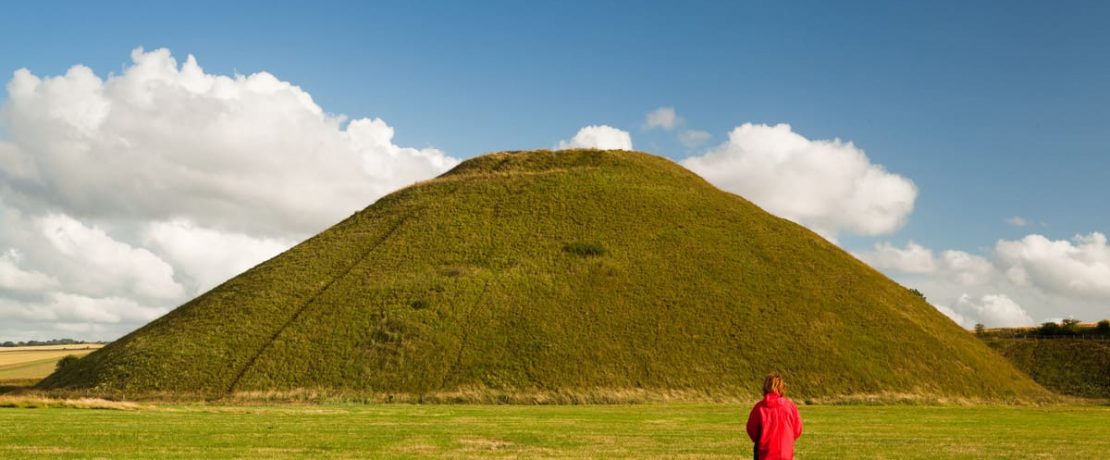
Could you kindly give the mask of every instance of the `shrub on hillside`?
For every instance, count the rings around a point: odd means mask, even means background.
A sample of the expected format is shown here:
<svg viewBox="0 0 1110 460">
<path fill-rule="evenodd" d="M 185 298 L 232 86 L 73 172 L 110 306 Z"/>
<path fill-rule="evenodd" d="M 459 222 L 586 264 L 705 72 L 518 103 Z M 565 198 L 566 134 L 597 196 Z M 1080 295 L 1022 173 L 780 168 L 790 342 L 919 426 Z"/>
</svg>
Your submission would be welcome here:
<svg viewBox="0 0 1110 460">
<path fill-rule="evenodd" d="M 1110 320 L 1105 319 L 1098 322 L 1096 326 L 1095 331 L 1100 334 L 1110 334 Z"/>
<path fill-rule="evenodd" d="M 56 370 L 60 370 L 73 364 L 81 358 L 75 355 L 67 355 L 62 358 L 56 363 Z"/>
<path fill-rule="evenodd" d="M 600 256 L 605 254 L 606 250 L 601 244 L 593 242 L 574 242 L 565 245 L 563 249 L 567 252 L 576 255 L 584 257 Z"/>
<path fill-rule="evenodd" d="M 912 288 L 908 289 L 911 294 L 913 294 L 918 297 L 924 301 L 928 301 L 926 297 L 922 292 L 915 288 Z"/>
</svg>

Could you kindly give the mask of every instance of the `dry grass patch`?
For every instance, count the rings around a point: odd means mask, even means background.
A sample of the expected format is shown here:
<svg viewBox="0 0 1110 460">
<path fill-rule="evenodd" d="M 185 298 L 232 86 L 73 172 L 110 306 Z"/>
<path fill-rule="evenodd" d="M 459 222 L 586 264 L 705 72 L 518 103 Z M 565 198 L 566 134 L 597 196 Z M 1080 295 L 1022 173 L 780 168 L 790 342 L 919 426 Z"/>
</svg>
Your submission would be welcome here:
<svg viewBox="0 0 1110 460">
<path fill-rule="evenodd" d="M 514 448 L 514 444 L 508 441 L 502 439 L 478 437 L 469 437 L 467 438 L 462 438 L 457 440 L 458 443 L 466 447 L 467 450 L 502 450 Z"/>
<path fill-rule="evenodd" d="M 374 404 L 389 403 L 412 404 L 482 404 L 541 405 L 632 404 L 680 402 L 721 403 L 748 403 L 751 399 L 735 390 L 722 389 L 714 391 L 679 389 L 611 388 L 568 388 L 552 390 L 528 389 L 497 389 L 473 386 L 445 391 L 432 391 L 424 393 L 379 392 L 319 388 L 304 388 L 284 390 L 252 391 L 243 391 L 215 399 L 220 402 L 237 404 L 298 403 L 355 403 Z M 144 394 L 136 396 L 158 400 L 157 396 Z M 189 400 L 178 395 L 167 400 Z"/>
<path fill-rule="evenodd" d="M 85 409 L 124 410 L 131 410 L 146 409 L 151 407 L 132 402 L 120 401 L 114 401 L 96 398 L 60 399 L 49 398 L 38 396 L 0 396 L 0 408 L 62 408 Z"/>
<path fill-rule="evenodd" d="M 997 398 L 939 396 L 934 394 L 922 393 L 911 393 L 883 392 L 881 393 L 869 393 L 841 395 L 819 398 L 811 398 L 796 402 L 800 404 L 837 405 L 873 405 L 877 406 L 898 405 L 960 406 L 1006 405 L 1021 406 L 1030 406 L 1068 404 L 1097 403 L 1099 401 L 1086 401 L 1066 396 L 1048 395 L 1041 397 L 1024 397 L 1011 399 Z"/>
</svg>

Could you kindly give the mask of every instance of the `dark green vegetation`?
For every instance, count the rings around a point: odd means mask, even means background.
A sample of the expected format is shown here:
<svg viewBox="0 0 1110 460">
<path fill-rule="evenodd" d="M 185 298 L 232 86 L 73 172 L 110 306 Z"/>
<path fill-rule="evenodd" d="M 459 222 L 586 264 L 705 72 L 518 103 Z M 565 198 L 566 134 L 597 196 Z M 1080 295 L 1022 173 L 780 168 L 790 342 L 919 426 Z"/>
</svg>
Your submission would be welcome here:
<svg viewBox="0 0 1110 460">
<path fill-rule="evenodd" d="M 220 396 L 239 392 L 318 388 L 425 395 L 440 392 L 613 390 L 682 391 L 680 399 L 756 396 L 762 376 L 773 369 L 785 373 L 794 394 L 803 397 L 879 393 L 1003 399 L 1044 397 L 1046 391 L 921 299 L 807 229 L 771 215 L 738 196 L 721 191 L 667 159 L 633 152 L 583 150 L 493 154 L 466 161 L 441 177 L 400 190 L 311 239 L 225 283 L 133 333 L 49 376 L 38 387 L 130 396 L 161 391 Z"/>
<path fill-rule="evenodd" d="M 624 406 L 447 406 L 371 405 L 246 407 L 167 406 L 131 411 L 72 409 L 0 409 L 0 458 L 461 458 L 743 458 L 751 450 L 741 425 L 749 406 L 668 404 Z M 798 459 L 1102 459 L 1110 449 L 1110 407 L 1048 407 L 802 406 L 805 431 L 797 446 Z"/>
<path fill-rule="evenodd" d="M 983 337 L 984 342 L 1007 358 L 1017 367 L 1028 374 L 1041 385 L 1054 391 L 1069 395 L 1093 398 L 1110 398 L 1110 340 L 1105 339 L 1072 337 L 1028 338 Z"/>
<path fill-rule="evenodd" d="M 1075 319 L 1065 319 L 1059 323 L 1053 322 L 1042 323 L 1039 327 L 995 328 L 988 329 L 977 323 L 975 329 L 976 335 L 982 337 L 1005 338 L 1055 338 L 1062 337 L 1106 339 L 1110 339 L 1110 320 L 1101 320 L 1097 322 L 1084 323 Z"/>
<path fill-rule="evenodd" d="M 58 360 L 55 366 L 56 370 L 60 370 L 68 366 L 77 362 L 80 358 L 79 356 L 72 354 L 65 356 Z"/>
</svg>

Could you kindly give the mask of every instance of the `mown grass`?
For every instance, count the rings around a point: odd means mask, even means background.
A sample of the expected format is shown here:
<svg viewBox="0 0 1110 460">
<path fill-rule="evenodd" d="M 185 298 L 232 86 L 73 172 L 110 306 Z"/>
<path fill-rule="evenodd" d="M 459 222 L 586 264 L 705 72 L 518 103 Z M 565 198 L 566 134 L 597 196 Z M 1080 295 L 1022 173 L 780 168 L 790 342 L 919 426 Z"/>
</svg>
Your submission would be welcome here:
<svg viewBox="0 0 1110 460">
<path fill-rule="evenodd" d="M 704 399 L 757 396 L 755 383 L 771 370 L 786 374 L 794 395 L 809 397 L 886 393 L 1001 399 L 1045 397 L 1046 391 L 924 301 L 809 230 L 769 214 L 740 197 L 721 191 L 666 158 L 633 152 L 582 150 L 492 154 L 467 161 L 443 176 L 396 192 L 322 233 L 235 278 L 44 380 L 39 388 L 80 390 L 92 395 L 161 392 L 218 397 L 242 392 L 326 388 L 381 394 L 423 395 L 477 388 L 498 392 L 588 392 L 595 388 L 651 392 L 684 391 Z"/>
<path fill-rule="evenodd" d="M 1018 368 L 1027 373 L 1036 381 L 1047 388 L 1063 394 L 1091 398 L 1110 398 L 1110 340 L 1086 338 L 1027 338 L 983 337 L 983 341 L 1008 359 Z"/>
<path fill-rule="evenodd" d="M 741 427 L 748 405 L 663 405 L 557 406 L 332 405 L 226 406 L 171 405 L 130 411 L 106 411 L 50 408 L 40 409 L 0 409 L 0 458 L 416 458 L 421 457 L 480 458 L 744 458 L 751 449 Z M 798 459 L 1029 459 L 1100 458 L 1110 451 L 1110 408 L 1093 406 L 1005 407 L 1000 406 L 801 406 L 806 431 L 797 445 Z"/>
<path fill-rule="evenodd" d="M 81 344 L 79 345 L 66 345 L 19 347 L 6 347 L 0 348 L 0 383 L 11 381 L 34 380 L 42 379 L 54 371 L 56 362 L 67 355 L 84 356 L 102 347 L 98 344 Z"/>
</svg>

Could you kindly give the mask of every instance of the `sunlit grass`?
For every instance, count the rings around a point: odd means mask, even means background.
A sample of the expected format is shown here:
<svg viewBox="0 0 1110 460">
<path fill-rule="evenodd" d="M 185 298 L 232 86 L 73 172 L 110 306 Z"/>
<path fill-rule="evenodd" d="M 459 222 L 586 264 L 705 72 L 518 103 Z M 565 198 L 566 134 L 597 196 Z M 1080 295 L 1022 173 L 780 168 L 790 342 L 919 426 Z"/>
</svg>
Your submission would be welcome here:
<svg viewBox="0 0 1110 460">
<path fill-rule="evenodd" d="M 234 458 L 354 458 L 443 457 L 522 458 L 547 457 L 610 458 L 692 457 L 743 458 L 750 449 L 741 424 L 747 413 L 748 405 L 653 404 L 597 406 L 349 405 L 214 406 L 170 405 L 124 412 L 69 409 L 0 409 L 0 457 L 37 458 Z M 853 459 L 1037 458 L 1042 459 L 1099 458 L 1110 450 L 1110 408 L 1094 406 L 1005 407 L 990 406 L 802 406 L 805 432 L 797 446 L 798 459 Z"/>
</svg>

